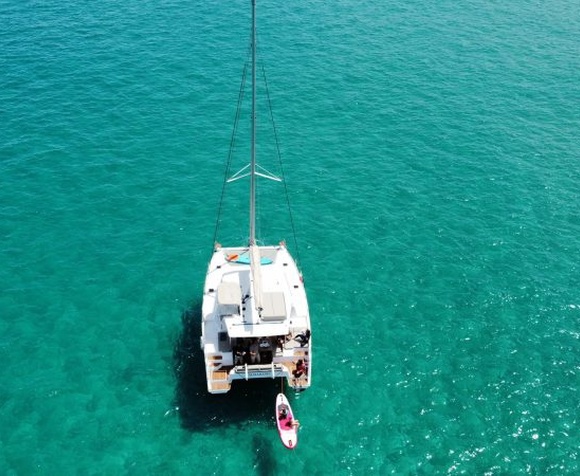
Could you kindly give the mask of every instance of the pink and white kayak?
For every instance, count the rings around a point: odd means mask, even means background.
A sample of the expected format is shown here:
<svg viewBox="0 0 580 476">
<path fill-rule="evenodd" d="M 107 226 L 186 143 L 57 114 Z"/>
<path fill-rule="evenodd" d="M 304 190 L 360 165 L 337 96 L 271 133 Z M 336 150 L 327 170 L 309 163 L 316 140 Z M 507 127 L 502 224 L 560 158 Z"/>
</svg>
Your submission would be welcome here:
<svg viewBox="0 0 580 476">
<path fill-rule="evenodd" d="M 293 413 L 289 403 L 286 397 L 283 393 L 278 393 L 276 400 L 276 408 L 275 415 L 278 432 L 281 440 L 285 447 L 289 449 L 293 449 L 297 446 L 298 421 L 294 419 Z"/>
</svg>

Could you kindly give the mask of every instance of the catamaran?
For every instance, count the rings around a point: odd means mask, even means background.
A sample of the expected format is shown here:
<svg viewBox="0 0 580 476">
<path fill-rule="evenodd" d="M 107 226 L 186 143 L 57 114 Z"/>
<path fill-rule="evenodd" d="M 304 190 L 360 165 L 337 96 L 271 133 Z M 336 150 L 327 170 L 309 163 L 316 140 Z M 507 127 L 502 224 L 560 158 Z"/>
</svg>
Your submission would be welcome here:
<svg viewBox="0 0 580 476">
<path fill-rule="evenodd" d="M 291 389 L 302 390 L 310 387 L 312 370 L 312 342 L 308 302 L 301 272 L 283 241 L 276 245 L 260 245 L 256 237 L 256 189 L 258 177 L 279 181 L 281 180 L 258 165 L 256 158 L 256 0 L 252 0 L 251 55 L 252 90 L 250 163 L 226 181 L 231 182 L 249 176 L 249 240 L 240 247 L 223 247 L 216 242 L 208 267 L 204 285 L 201 322 L 201 346 L 204 356 L 208 392 L 214 394 L 227 393 L 235 380 L 284 378 Z"/>
</svg>

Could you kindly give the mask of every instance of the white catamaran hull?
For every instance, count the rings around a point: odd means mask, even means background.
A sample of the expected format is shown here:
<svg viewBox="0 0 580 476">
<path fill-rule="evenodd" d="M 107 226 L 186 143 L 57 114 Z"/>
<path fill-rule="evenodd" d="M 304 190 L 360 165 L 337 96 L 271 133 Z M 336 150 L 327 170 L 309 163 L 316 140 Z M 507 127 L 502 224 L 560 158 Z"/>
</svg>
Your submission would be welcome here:
<svg viewBox="0 0 580 476">
<path fill-rule="evenodd" d="M 202 330 L 201 345 L 204 353 L 208 392 L 213 393 L 225 393 L 230 390 L 232 381 L 237 379 L 286 378 L 290 387 L 297 389 L 304 389 L 310 387 L 311 359 L 310 321 L 306 295 L 301 276 L 294 261 L 284 245 L 255 247 L 260 257 L 253 257 L 260 262 L 259 270 L 252 272 L 252 266 L 248 264 L 250 248 L 216 248 L 209 265 L 205 285 L 202 309 Z M 258 274 L 261 279 L 260 287 L 256 287 L 255 278 Z"/>
<path fill-rule="evenodd" d="M 202 330 L 201 345 L 204 355 L 208 392 L 213 393 L 225 393 L 229 391 L 233 380 L 282 377 L 287 379 L 290 386 L 296 389 L 304 389 L 310 386 L 312 354 L 310 336 L 310 322 L 307 299 L 300 272 L 284 244 L 277 246 L 258 246 L 256 238 L 256 187 L 257 177 L 278 181 L 282 180 L 269 173 L 256 162 L 256 1 L 252 0 L 251 71 L 252 80 L 251 137 L 250 163 L 227 180 L 224 184 L 246 177 L 250 178 L 249 197 L 249 237 L 247 247 L 227 248 L 216 247 L 210 261 L 205 281 L 202 308 Z"/>
</svg>

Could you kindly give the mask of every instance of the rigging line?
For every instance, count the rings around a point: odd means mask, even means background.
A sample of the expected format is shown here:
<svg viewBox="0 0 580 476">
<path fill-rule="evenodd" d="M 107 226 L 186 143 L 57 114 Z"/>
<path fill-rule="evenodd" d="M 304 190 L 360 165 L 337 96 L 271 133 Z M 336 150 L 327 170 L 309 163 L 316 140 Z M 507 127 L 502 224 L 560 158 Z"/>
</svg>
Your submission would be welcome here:
<svg viewBox="0 0 580 476">
<path fill-rule="evenodd" d="M 276 125 L 273 114 L 273 110 L 269 90 L 266 74 L 262 63 L 262 73 L 268 102 L 269 110 L 274 136 L 275 143 L 281 174 L 282 181 L 284 185 L 284 189 L 293 237 L 295 250 L 296 250 L 296 261 L 300 263 L 300 256 L 296 232 L 290 201 L 287 183 L 285 177 L 279 140 Z"/>
<path fill-rule="evenodd" d="M 237 131 L 240 120 L 243 99 L 245 90 L 245 86 L 251 49 L 251 45 L 248 50 L 247 57 L 243 70 L 239 92 L 235 118 L 230 141 L 230 145 L 225 170 L 221 193 L 218 207 L 218 211 L 213 240 L 214 246 L 217 241 L 217 237 L 219 232 L 219 227 L 221 220 L 221 214 L 223 207 L 225 192 L 226 187 L 231 168 L 232 159 L 237 135 Z"/>
</svg>

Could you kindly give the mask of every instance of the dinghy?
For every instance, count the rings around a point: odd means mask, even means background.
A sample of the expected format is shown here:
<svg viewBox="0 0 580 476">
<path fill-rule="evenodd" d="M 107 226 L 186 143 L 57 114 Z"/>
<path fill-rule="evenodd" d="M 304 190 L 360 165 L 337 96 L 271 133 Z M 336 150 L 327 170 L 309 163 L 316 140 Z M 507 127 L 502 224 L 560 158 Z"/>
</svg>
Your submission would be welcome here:
<svg viewBox="0 0 580 476">
<path fill-rule="evenodd" d="M 275 415 L 278 432 L 281 440 L 285 447 L 289 449 L 294 449 L 297 444 L 297 437 L 299 422 L 295 419 L 289 403 L 286 397 L 283 393 L 278 393 L 276 400 L 276 408 Z"/>
</svg>

